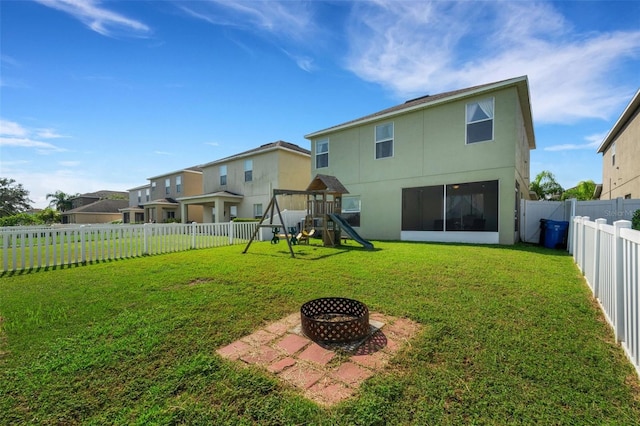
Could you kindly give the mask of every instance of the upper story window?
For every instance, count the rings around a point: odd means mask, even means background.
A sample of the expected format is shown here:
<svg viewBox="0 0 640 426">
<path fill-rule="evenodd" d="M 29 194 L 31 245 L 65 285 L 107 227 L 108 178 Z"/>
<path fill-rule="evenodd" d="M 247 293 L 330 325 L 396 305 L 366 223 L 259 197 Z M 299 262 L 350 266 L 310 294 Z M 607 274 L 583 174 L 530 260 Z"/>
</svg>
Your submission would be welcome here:
<svg viewBox="0 0 640 426">
<path fill-rule="evenodd" d="M 219 170 L 220 178 L 220 185 L 223 186 L 227 185 L 227 166 L 225 165 L 221 165 Z"/>
<path fill-rule="evenodd" d="M 393 156 L 393 149 L 394 127 L 394 123 L 387 123 L 375 127 L 375 158 L 378 159 L 385 158 Z"/>
<path fill-rule="evenodd" d="M 476 102 L 468 103 L 466 106 L 466 143 L 469 144 L 473 143 L 493 140 L 494 105 L 494 98 L 488 98 Z"/>
<path fill-rule="evenodd" d="M 177 176 L 176 179 L 176 191 L 177 193 L 181 193 L 182 191 L 182 178 L 181 176 Z"/>
<path fill-rule="evenodd" d="M 151 190 L 152 192 L 156 190 L 156 183 L 154 180 L 151 184 Z"/>
<path fill-rule="evenodd" d="M 614 141 L 611 146 L 612 165 L 613 166 L 615 166 L 616 162 L 616 145 Z"/>
<path fill-rule="evenodd" d="M 328 167 L 329 153 L 329 139 L 322 139 L 317 141 L 316 140 L 315 161 L 315 168 L 321 168 Z"/>
<path fill-rule="evenodd" d="M 249 182 L 252 181 L 253 160 L 245 160 L 244 164 L 244 168 L 245 182 Z"/>
<path fill-rule="evenodd" d="M 166 178 L 165 181 L 165 194 L 168 195 L 170 194 L 170 178 Z"/>
<path fill-rule="evenodd" d="M 150 190 L 148 187 L 145 191 L 145 201 L 148 202 L 150 201 Z"/>
<path fill-rule="evenodd" d="M 142 199 L 142 192 L 143 191 L 139 190 L 137 192 L 137 200 L 138 204 L 140 204 Z"/>
</svg>

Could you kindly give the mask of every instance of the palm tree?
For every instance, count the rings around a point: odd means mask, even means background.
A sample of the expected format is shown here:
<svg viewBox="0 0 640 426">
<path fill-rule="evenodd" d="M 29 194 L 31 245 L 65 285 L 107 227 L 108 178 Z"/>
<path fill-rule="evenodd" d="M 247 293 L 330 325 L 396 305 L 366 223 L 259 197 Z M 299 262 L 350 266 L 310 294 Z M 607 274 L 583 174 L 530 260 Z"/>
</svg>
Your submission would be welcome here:
<svg viewBox="0 0 640 426">
<path fill-rule="evenodd" d="M 591 180 L 585 181 L 580 181 L 576 187 L 568 189 L 563 193 L 562 198 L 563 200 L 567 199 L 574 198 L 581 201 L 585 201 L 594 199 L 595 191 L 596 187 L 596 183 Z"/>
<path fill-rule="evenodd" d="M 542 200 L 559 199 L 564 190 L 556 180 L 554 175 L 548 171 L 541 171 L 531 183 L 529 189 L 537 194 L 538 198 Z"/>
<path fill-rule="evenodd" d="M 55 193 L 46 195 L 46 199 L 52 199 L 49 204 L 49 206 L 53 207 L 57 210 L 61 212 L 71 209 L 72 205 L 71 200 L 80 194 L 73 195 L 64 193 L 63 191 L 57 190 Z"/>
</svg>

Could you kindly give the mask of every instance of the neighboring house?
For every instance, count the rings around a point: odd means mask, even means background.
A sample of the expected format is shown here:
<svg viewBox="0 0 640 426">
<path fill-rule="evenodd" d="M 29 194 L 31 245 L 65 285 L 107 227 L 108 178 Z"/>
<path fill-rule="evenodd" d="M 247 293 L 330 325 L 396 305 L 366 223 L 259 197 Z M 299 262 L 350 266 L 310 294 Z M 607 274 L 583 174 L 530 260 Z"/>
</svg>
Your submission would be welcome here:
<svg viewBox="0 0 640 426">
<path fill-rule="evenodd" d="M 119 191 L 108 191 L 104 190 L 91 193 L 82 194 L 71 199 L 72 208 L 61 213 L 62 217 L 62 223 L 67 224 L 88 224 L 107 223 L 121 219 L 120 209 L 127 207 L 128 203 L 128 193 Z"/>
<path fill-rule="evenodd" d="M 278 141 L 225 158 L 202 165 L 203 183 L 202 190 L 196 195 L 177 197 L 184 211 L 198 207 L 203 209 L 203 222 L 227 222 L 235 218 L 261 218 L 273 194 L 273 189 L 305 189 L 310 179 L 310 151 L 288 142 Z M 303 198 L 284 197 L 279 203 L 280 209 L 303 210 L 305 206 Z"/>
<path fill-rule="evenodd" d="M 349 191 L 342 199 L 342 214 L 364 238 L 371 239 L 514 244 L 517 240 L 520 199 L 529 199 L 529 183 L 530 149 L 536 149 L 527 76 L 415 99 L 361 118 L 305 135 L 311 141 L 312 175 L 321 174 L 336 176 Z"/>
<path fill-rule="evenodd" d="M 151 201 L 151 184 L 144 185 L 129 189 L 129 206 L 120 210 L 123 223 L 144 223 L 145 221 L 143 204 Z"/>
<path fill-rule="evenodd" d="M 639 89 L 601 144 L 597 152 L 603 154 L 603 180 L 600 199 L 631 198 L 640 198 L 640 89 Z"/>
<path fill-rule="evenodd" d="M 182 209 L 177 198 L 199 194 L 202 192 L 202 169 L 196 166 L 164 174 L 149 178 L 150 194 L 150 201 L 146 201 L 140 204 L 144 210 L 144 218 L 146 222 L 153 222 L 162 223 L 176 221 L 185 223 L 190 222 L 203 222 L 203 211 L 202 206 L 195 205 L 191 206 L 187 209 Z"/>
</svg>

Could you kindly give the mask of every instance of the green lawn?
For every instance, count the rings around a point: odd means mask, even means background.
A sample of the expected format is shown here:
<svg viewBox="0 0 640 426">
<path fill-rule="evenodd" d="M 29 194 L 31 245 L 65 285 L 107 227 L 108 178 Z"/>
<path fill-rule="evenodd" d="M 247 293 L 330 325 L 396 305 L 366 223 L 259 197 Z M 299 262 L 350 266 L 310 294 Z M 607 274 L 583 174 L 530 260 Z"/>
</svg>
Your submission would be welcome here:
<svg viewBox="0 0 640 426">
<path fill-rule="evenodd" d="M 348 424 L 540 424 L 559 425 L 640 424 L 640 387 L 637 377 L 612 335 L 572 259 L 564 252 L 526 246 L 504 247 L 376 242 L 373 253 L 354 247 L 335 249 L 316 246 L 295 246 L 297 258 L 290 258 L 286 244 L 253 243 L 247 254 L 241 254 L 243 246 L 220 247 L 19 274 L 4 274 L 0 279 L 0 424 Z M 352 297 L 366 303 L 371 310 L 420 322 L 423 330 L 391 363 L 385 371 L 367 380 L 355 397 L 331 408 L 319 407 L 260 368 L 243 368 L 218 356 L 214 350 L 297 310 L 303 302 L 322 296 Z"/>
</svg>

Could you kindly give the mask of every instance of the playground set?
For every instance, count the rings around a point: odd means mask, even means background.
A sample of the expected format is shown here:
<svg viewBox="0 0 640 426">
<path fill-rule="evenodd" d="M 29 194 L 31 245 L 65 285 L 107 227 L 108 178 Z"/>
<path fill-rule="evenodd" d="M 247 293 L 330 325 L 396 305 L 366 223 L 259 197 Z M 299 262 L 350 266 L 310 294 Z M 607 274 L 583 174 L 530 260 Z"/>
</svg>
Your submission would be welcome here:
<svg viewBox="0 0 640 426">
<path fill-rule="evenodd" d="M 261 228 L 271 228 L 273 236 L 271 240 L 272 244 L 279 243 L 281 236 L 286 240 L 291 256 L 295 257 L 293 246 L 304 242 L 308 243 L 310 238 L 315 237 L 319 231 L 325 247 L 335 247 L 340 245 L 342 230 L 365 248 L 370 250 L 374 248 L 373 244 L 361 237 L 347 222 L 341 214 L 342 195 L 348 192 L 338 179 L 332 176 L 324 175 L 317 175 L 312 181 L 306 190 L 274 189 L 272 198 L 251 238 L 242 253 L 246 253 Z M 307 197 L 306 206 L 306 214 L 300 230 L 294 227 L 287 228 L 277 201 L 277 196 L 303 195 Z M 280 222 L 273 223 L 276 216 Z"/>
</svg>

